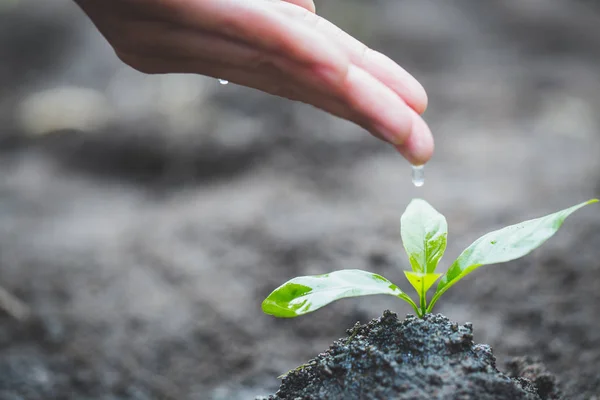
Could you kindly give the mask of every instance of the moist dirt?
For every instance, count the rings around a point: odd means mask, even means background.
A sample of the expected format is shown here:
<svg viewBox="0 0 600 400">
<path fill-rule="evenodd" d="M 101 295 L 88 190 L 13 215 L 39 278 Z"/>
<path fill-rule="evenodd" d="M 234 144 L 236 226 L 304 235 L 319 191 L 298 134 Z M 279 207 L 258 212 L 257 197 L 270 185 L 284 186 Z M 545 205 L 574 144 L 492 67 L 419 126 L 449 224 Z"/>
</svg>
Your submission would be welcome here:
<svg viewBox="0 0 600 400">
<path fill-rule="evenodd" d="M 506 373 L 499 372 L 491 347 L 484 344 L 475 344 L 473 340 L 473 324 L 458 325 L 440 314 L 428 314 L 422 320 L 410 314 L 403 320 L 399 320 L 396 314 L 386 310 L 382 316 L 365 325 L 358 324 L 347 332 L 348 336 L 337 341 L 325 352 L 285 375 L 279 391 L 267 399 L 272 400 L 282 399 L 305 400 L 329 399 L 333 400 L 370 399 L 424 400 L 431 399 L 561 400 L 555 377 L 540 364 L 526 359 L 516 359 L 509 362 L 510 370 Z"/>
</svg>

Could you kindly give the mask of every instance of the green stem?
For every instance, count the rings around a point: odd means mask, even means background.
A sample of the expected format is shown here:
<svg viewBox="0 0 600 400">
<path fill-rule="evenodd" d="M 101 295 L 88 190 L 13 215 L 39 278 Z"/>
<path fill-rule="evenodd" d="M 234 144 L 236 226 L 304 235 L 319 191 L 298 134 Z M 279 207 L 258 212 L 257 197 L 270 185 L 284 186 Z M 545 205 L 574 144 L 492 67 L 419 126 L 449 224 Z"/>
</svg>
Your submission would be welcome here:
<svg viewBox="0 0 600 400">
<path fill-rule="evenodd" d="M 420 299 L 421 317 L 422 317 L 426 314 L 427 310 L 426 298 L 425 285 L 425 277 L 424 275 L 421 279 L 421 288 Z"/>
<path fill-rule="evenodd" d="M 431 313 L 434 306 L 439 298 L 443 292 L 437 292 L 433 297 L 427 308 L 426 312 L 429 313 Z"/>
</svg>

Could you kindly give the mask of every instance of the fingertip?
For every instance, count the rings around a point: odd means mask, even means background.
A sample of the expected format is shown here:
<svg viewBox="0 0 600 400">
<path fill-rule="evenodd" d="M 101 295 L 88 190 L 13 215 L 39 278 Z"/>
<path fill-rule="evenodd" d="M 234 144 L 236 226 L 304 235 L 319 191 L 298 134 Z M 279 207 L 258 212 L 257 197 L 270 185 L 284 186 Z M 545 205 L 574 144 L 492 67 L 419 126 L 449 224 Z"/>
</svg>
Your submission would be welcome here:
<svg viewBox="0 0 600 400">
<path fill-rule="evenodd" d="M 423 119 L 415 113 L 413 117 L 413 128 L 411 133 L 406 140 L 402 144 L 393 146 L 412 164 L 415 165 L 424 165 L 432 158 L 434 150 L 434 139 L 431 130 Z"/>
<path fill-rule="evenodd" d="M 412 114 L 415 114 L 398 95 L 367 72 L 353 64 L 350 64 L 343 85 L 343 95 L 350 107 L 363 117 L 375 131 L 392 144 L 399 144 L 405 142 L 413 130 L 413 121 Z"/>
</svg>

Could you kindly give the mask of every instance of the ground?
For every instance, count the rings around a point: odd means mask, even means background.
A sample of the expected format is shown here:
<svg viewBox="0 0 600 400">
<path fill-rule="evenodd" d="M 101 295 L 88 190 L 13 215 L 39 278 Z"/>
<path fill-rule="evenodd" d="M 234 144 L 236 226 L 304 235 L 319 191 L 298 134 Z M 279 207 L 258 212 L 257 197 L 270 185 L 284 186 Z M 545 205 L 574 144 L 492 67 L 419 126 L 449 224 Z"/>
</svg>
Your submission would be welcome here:
<svg viewBox="0 0 600 400">
<path fill-rule="evenodd" d="M 412 315 L 400 320 L 395 313 L 385 310 L 383 316 L 363 325 L 358 324 L 345 332 L 349 335 L 338 340 L 327 350 L 305 364 L 285 374 L 280 389 L 269 400 L 345 400 L 350 399 L 373 400 L 385 399 L 406 400 L 456 399 L 491 400 L 560 400 L 561 396 L 554 376 L 542 365 L 526 358 L 519 358 L 511 361 L 510 375 L 499 372 L 490 345 L 473 343 L 473 326 L 469 323 L 462 325 L 452 322 L 441 314 L 425 314 L 422 319 Z M 265 396 L 255 400 L 268 400 Z"/>
<path fill-rule="evenodd" d="M 426 185 L 418 190 L 410 184 L 410 166 L 388 147 L 357 128 L 311 108 L 210 79 L 186 76 L 146 77 L 121 65 L 96 31 L 68 0 L 32 5 L 34 0 L 20 0 L 0 5 L 0 287 L 0 351 L 0 399 L 246 399 L 275 392 L 281 382 L 276 377 L 316 356 L 357 321 L 367 322 L 388 308 L 402 315 L 411 312 L 406 303 L 379 297 L 345 300 L 298 320 L 277 320 L 262 314 L 259 303 L 272 289 L 293 276 L 349 268 L 369 269 L 405 286 L 402 270 L 409 267 L 400 243 L 399 218 L 411 198 L 423 197 L 449 218 L 450 234 L 444 267 L 468 244 L 489 230 L 555 211 L 600 195 L 600 74 L 600 10 L 589 1 L 347 0 L 316 1 L 322 14 L 405 66 L 428 90 L 431 105 L 425 115 L 436 137 L 436 155 L 426 168 Z M 476 342 L 491 344 L 500 363 L 511 355 L 540 358 L 560 379 L 567 399 L 588 400 L 600 393 L 600 293 L 600 210 L 591 206 L 568 219 L 560 233 L 526 259 L 484 268 L 451 289 L 435 308 L 453 320 L 473 323 Z"/>
</svg>

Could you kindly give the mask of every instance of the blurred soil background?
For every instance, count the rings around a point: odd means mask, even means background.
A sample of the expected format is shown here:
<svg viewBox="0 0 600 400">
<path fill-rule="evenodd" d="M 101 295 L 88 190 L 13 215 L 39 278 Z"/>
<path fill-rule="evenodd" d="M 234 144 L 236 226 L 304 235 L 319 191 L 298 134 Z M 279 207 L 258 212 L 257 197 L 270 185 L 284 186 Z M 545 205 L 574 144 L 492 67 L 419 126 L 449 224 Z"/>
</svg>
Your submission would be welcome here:
<svg viewBox="0 0 600 400">
<path fill-rule="evenodd" d="M 342 301 L 298 320 L 276 320 L 262 314 L 259 303 L 272 289 L 291 277 L 346 268 L 368 269 L 401 283 L 407 263 L 400 240 L 399 217 L 412 197 L 424 197 L 448 217 L 451 236 L 444 267 L 468 244 L 489 230 L 552 212 L 600 194 L 600 4 L 582 0 L 316 0 L 320 13 L 376 49 L 388 54 L 422 81 L 431 99 L 426 115 L 438 142 L 435 157 L 427 166 L 425 187 L 417 189 L 411 185 L 409 164 L 392 150 L 356 127 L 307 106 L 198 76 L 145 76 L 121 64 L 91 24 L 70 1 L 0 0 L 0 287 L 0 399 L 179 399 L 238 400 L 275 392 L 279 384 L 277 376 L 315 356 L 357 321 L 367 322 L 388 307 L 401 315 L 411 312 L 405 303 L 379 297 Z M 436 309 L 458 322 L 473 321 L 476 342 L 491 344 L 500 363 L 509 356 L 537 356 L 561 379 L 567 399 L 599 399 L 600 385 L 600 210 L 596 205 L 573 215 L 556 237 L 524 260 L 482 269 L 449 291 Z"/>
</svg>

